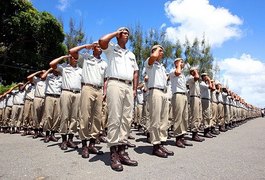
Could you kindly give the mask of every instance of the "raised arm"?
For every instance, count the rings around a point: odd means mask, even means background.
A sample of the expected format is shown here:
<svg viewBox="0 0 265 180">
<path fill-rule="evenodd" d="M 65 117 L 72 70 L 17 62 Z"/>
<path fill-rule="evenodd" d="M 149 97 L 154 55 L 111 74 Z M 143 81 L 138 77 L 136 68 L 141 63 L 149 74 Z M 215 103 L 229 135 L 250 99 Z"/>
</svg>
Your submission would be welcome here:
<svg viewBox="0 0 265 180">
<path fill-rule="evenodd" d="M 77 58 L 76 56 L 77 56 L 79 51 L 83 49 L 93 49 L 96 45 L 96 43 L 91 43 L 93 44 L 84 44 L 86 45 L 77 46 L 73 48 L 72 47 L 69 51 L 69 54 L 74 57 Z"/>
<path fill-rule="evenodd" d="M 19 83 L 17 84 L 9 89 L 9 90 L 4 93 L 4 94 L 8 94 L 9 93 L 16 88 L 22 85 L 23 85 L 23 83 Z"/>
<path fill-rule="evenodd" d="M 176 66 L 175 75 L 178 76 L 181 74 L 182 68 L 181 69 L 182 60 L 177 60 L 175 63 Z"/>
<path fill-rule="evenodd" d="M 41 77 L 42 80 L 46 79 L 47 75 L 51 72 L 52 72 L 53 68 L 50 68 L 42 74 Z"/>
<path fill-rule="evenodd" d="M 38 71 L 34 73 L 33 73 L 28 76 L 27 75 L 27 80 L 31 82 L 33 81 L 33 77 L 43 72 L 44 71 Z"/>
<path fill-rule="evenodd" d="M 200 80 L 199 79 L 199 74 L 197 69 L 194 69 L 192 75 L 194 77 L 194 81 Z"/>
<path fill-rule="evenodd" d="M 56 69 L 57 68 L 57 64 L 61 61 L 66 58 L 67 58 L 71 57 L 69 55 L 65 55 L 60 57 L 59 57 L 51 61 L 49 64 L 52 69 Z"/>
<path fill-rule="evenodd" d="M 111 39 L 115 37 L 117 37 L 124 31 L 116 31 L 105 35 L 99 39 L 99 44 L 101 48 L 102 49 L 104 50 L 108 48 L 108 45 Z"/>
<path fill-rule="evenodd" d="M 31 83 L 32 82 L 28 81 L 26 83 L 25 82 L 21 88 L 21 90 L 24 90 L 27 84 Z"/>
</svg>

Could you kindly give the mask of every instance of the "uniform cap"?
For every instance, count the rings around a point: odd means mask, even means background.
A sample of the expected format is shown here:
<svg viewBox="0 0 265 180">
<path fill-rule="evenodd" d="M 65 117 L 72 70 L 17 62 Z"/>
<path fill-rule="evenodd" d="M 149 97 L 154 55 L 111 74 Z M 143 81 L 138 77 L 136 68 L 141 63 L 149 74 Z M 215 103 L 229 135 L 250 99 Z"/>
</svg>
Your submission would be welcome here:
<svg viewBox="0 0 265 180">
<path fill-rule="evenodd" d="M 196 67 L 192 67 L 191 66 L 190 71 L 193 71 L 197 69 Z"/>
<path fill-rule="evenodd" d="M 158 48 L 159 47 L 162 49 L 164 49 L 161 45 L 157 44 L 159 45 L 154 45 L 151 49 L 152 52 L 153 50 Z"/>
<path fill-rule="evenodd" d="M 125 30 L 129 33 L 130 33 L 129 29 L 126 27 L 121 27 L 116 31 L 120 31 Z"/>
<path fill-rule="evenodd" d="M 216 80 L 215 83 L 216 84 L 220 84 L 221 85 L 220 81 Z"/>
<path fill-rule="evenodd" d="M 181 58 L 177 58 L 173 61 L 175 62 L 180 60 L 184 60 Z"/>
<path fill-rule="evenodd" d="M 201 76 L 207 76 L 209 74 L 205 73 L 202 73 Z"/>
</svg>

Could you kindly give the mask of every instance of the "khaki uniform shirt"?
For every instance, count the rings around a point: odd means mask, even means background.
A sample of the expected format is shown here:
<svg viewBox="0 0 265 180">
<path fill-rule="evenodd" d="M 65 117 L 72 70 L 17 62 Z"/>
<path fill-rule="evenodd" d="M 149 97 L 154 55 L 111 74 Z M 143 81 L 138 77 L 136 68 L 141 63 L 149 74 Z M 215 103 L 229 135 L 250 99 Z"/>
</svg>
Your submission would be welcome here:
<svg viewBox="0 0 265 180">
<path fill-rule="evenodd" d="M 172 92 L 173 94 L 177 92 L 186 93 L 187 89 L 186 88 L 186 79 L 184 75 L 183 73 L 182 75 L 182 73 L 178 76 L 175 75 L 175 70 L 174 70 L 170 72 L 169 77 L 170 75 L 171 86 Z"/>
<path fill-rule="evenodd" d="M 98 86 L 103 86 L 104 84 L 104 79 L 106 74 L 107 64 L 106 62 L 101 59 L 98 59 L 91 55 L 87 55 L 89 56 L 86 58 L 81 56 L 81 61 L 83 61 L 82 66 L 82 83 L 86 83 Z"/>
<path fill-rule="evenodd" d="M 145 62 L 145 67 L 146 73 L 148 76 L 148 82 L 147 84 L 148 88 L 152 88 L 153 87 L 162 89 L 166 89 L 167 87 L 167 80 L 166 71 L 162 63 L 155 61 L 153 65 L 149 65 L 148 63 L 149 57 Z"/>
<path fill-rule="evenodd" d="M 57 76 L 52 73 L 49 73 L 47 76 L 46 81 L 46 85 L 45 94 L 59 95 L 61 94 L 62 80 L 62 76 L 60 75 Z"/>
<path fill-rule="evenodd" d="M 45 96 L 46 81 L 45 80 L 41 80 L 41 78 L 34 76 L 33 81 L 33 82 L 35 85 L 35 92 L 34 96 L 37 97 L 44 98 Z"/>
<path fill-rule="evenodd" d="M 133 79 L 134 71 L 137 71 L 138 69 L 138 64 L 137 66 L 135 55 L 130 51 L 126 49 L 122 49 L 118 44 L 114 45 L 114 44 L 110 42 L 107 49 L 102 51 L 105 53 L 108 60 L 107 77 L 111 77 L 120 79 L 132 81 Z"/>
<path fill-rule="evenodd" d="M 190 75 L 187 80 L 187 82 L 189 86 L 189 95 L 192 96 L 199 96 L 201 95 L 200 90 L 199 81 L 197 81 L 199 80 L 195 81 L 193 76 Z"/>
<path fill-rule="evenodd" d="M 60 73 L 61 71 L 62 77 L 62 89 L 75 90 L 79 91 L 81 90 L 81 86 L 82 70 L 81 68 L 77 66 L 78 67 L 73 67 L 70 65 L 66 63 L 64 63 L 59 65 L 58 64 L 57 69 Z"/>
</svg>

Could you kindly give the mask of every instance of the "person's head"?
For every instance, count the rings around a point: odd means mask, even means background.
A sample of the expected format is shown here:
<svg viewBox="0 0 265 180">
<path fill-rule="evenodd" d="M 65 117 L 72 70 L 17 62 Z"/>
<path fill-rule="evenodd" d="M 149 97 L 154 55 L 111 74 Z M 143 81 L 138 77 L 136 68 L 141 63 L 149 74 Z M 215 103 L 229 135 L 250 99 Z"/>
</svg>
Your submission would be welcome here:
<svg viewBox="0 0 265 180">
<path fill-rule="evenodd" d="M 157 60 L 159 60 L 163 58 L 164 53 L 164 49 L 161 45 L 157 44 L 159 45 L 154 45 L 151 49 L 151 54 L 158 50 L 159 51 L 159 55 Z"/>
<path fill-rule="evenodd" d="M 178 63 L 179 64 L 180 62 L 181 69 L 183 69 L 185 65 L 183 59 L 181 58 L 176 58 L 174 62 L 176 68 Z"/>
<path fill-rule="evenodd" d="M 78 55 L 76 56 L 70 55 L 69 60 L 69 64 L 74 67 L 78 66 L 77 65 L 78 59 Z"/>
<path fill-rule="evenodd" d="M 216 81 L 215 86 L 216 84 L 216 89 L 221 89 L 222 87 L 221 83 L 218 81 Z"/>
<path fill-rule="evenodd" d="M 203 73 L 201 74 L 201 78 L 204 82 L 206 80 L 207 74 L 208 73 Z"/>
<path fill-rule="evenodd" d="M 197 70 L 196 67 L 192 67 L 191 69 L 190 67 L 190 73 L 193 77 L 194 76 Z"/>
<path fill-rule="evenodd" d="M 52 72 L 55 76 L 58 76 L 59 75 L 59 71 L 57 69 L 53 69 Z"/>
<path fill-rule="evenodd" d="M 129 29 L 126 27 L 121 27 L 116 31 L 119 31 L 120 32 L 117 37 L 118 44 L 121 45 L 125 45 L 128 41 L 130 33 Z"/>
<path fill-rule="evenodd" d="M 101 55 L 102 54 L 102 50 L 97 40 L 96 42 L 92 43 L 94 44 L 93 51 L 93 55 L 96 57 Z"/>
</svg>

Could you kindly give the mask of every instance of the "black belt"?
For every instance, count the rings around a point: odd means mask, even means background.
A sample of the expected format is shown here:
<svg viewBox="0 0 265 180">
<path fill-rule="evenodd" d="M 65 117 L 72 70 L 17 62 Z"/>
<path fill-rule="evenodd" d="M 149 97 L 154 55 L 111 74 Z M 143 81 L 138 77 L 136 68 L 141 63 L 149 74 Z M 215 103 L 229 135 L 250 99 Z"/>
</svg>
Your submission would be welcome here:
<svg viewBox="0 0 265 180">
<path fill-rule="evenodd" d="M 196 95 L 190 95 L 190 97 L 196 97 L 200 98 L 200 96 Z"/>
<path fill-rule="evenodd" d="M 57 94 L 46 94 L 46 96 L 51 96 L 52 97 L 59 98 L 61 96 Z"/>
<path fill-rule="evenodd" d="M 13 104 L 16 105 L 25 105 L 23 104 Z"/>
<path fill-rule="evenodd" d="M 207 98 L 202 98 L 200 99 L 207 100 L 211 100 Z"/>
<path fill-rule="evenodd" d="M 24 100 L 33 101 L 33 99 L 32 99 L 26 99 Z"/>
<path fill-rule="evenodd" d="M 122 82 L 126 84 L 131 85 L 132 83 L 132 81 L 120 79 L 118 78 L 110 77 L 109 80 L 114 80 Z"/>
<path fill-rule="evenodd" d="M 67 91 L 75 93 L 80 93 L 80 90 L 74 90 L 66 89 L 62 89 L 63 91 Z"/>
<path fill-rule="evenodd" d="M 94 88 L 98 90 L 103 88 L 101 87 L 103 86 L 99 86 L 87 83 L 82 83 L 83 86 L 89 86 Z"/>
<path fill-rule="evenodd" d="M 186 95 L 186 93 L 184 92 L 176 92 L 173 94 L 179 94 Z"/>
<path fill-rule="evenodd" d="M 150 87 L 149 90 L 155 89 L 165 92 L 165 89 L 154 87 Z"/>
</svg>

